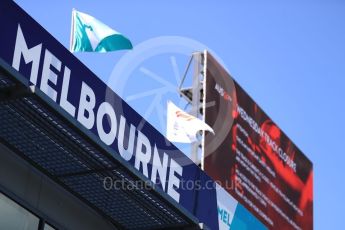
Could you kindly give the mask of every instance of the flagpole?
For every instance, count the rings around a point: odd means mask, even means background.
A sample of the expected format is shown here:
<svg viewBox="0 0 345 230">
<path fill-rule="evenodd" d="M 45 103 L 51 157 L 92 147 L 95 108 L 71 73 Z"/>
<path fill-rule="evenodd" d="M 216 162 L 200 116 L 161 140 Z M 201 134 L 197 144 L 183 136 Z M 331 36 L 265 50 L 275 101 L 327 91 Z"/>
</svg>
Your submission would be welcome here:
<svg viewBox="0 0 345 230">
<path fill-rule="evenodd" d="M 202 104 L 203 118 L 203 122 L 206 123 L 206 86 L 207 68 L 207 51 L 205 48 L 203 56 L 203 95 Z M 201 153 L 201 169 L 204 170 L 204 166 L 205 150 L 205 135 L 206 133 L 204 129 L 202 132 L 202 136 Z"/>
<path fill-rule="evenodd" d="M 201 71 L 200 67 L 201 63 L 201 59 L 202 53 L 200 52 L 195 52 L 194 54 L 193 52 L 194 60 L 194 65 L 192 87 L 192 108 L 191 115 L 195 116 L 197 118 L 199 117 L 200 101 L 200 75 Z M 191 144 L 191 159 L 192 159 L 194 163 L 198 165 L 200 163 L 198 158 L 199 146 L 201 144 L 199 140 Z"/>
<path fill-rule="evenodd" d="M 71 27 L 70 40 L 70 45 L 69 49 L 70 47 L 70 51 L 72 54 L 73 50 L 73 43 L 72 45 L 74 38 L 74 20 L 75 8 L 72 9 L 71 23 Z"/>
</svg>

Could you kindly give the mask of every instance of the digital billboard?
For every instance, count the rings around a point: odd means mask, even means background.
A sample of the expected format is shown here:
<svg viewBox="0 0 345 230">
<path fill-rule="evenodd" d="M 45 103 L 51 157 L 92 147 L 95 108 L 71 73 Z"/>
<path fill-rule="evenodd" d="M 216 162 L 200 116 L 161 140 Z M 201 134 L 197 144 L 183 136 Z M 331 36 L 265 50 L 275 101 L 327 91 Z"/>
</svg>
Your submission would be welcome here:
<svg viewBox="0 0 345 230">
<path fill-rule="evenodd" d="M 206 133 L 204 139 L 204 170 L 234 197 L 266 225 L 270 229 L 313 229 L 313 167 L 311 162 L 272 120 L 267 115 L 215 59 L 211 54 L 207 53 L 206 66 L 205 94 L 204 98 L 206 106 L 204 116 L 205 122 L 213 128 L 216 135 Z"/>
</svg>

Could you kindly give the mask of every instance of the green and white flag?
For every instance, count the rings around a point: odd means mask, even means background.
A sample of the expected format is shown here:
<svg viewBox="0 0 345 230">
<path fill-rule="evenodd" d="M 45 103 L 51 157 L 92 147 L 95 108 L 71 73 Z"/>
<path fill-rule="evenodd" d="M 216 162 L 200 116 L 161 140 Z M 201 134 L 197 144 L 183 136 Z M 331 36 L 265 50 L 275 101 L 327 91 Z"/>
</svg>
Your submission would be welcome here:
<svg viewBox="0 0 345 230">
<path fill-rule="evenodd" d="M 84 52 L 105 52 L 119 50 L 128 49 L 132 49 L 132 45 L 129 39 L 124 36 L 98 20 L 90 15 L 83 13 L 73 9 L 72 14 L 71 36 L 70 47 L 70 51 L 73 52 L 81 51 Z"/>
</svg>

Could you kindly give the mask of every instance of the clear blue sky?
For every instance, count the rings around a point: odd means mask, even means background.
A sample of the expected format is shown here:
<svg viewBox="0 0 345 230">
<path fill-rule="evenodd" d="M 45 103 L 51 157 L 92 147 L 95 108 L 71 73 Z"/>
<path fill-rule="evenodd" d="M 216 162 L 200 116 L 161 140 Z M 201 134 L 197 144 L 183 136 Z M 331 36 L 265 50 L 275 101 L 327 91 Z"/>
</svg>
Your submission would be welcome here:
<svg viewBox="0 0 345 230">
<path fill-rule="evenodd" d="M 345 188 L 343 175 L 345 156 L 344 146 L 345 142 L 345 101 L 345 1 L 328 0 L 300 1 L 291 0 L 287 1 L 230 1 L 180 0 L 168 1 L 150 0 L 102 1 L 81 0 L 71 1 L 48 1 L 40 0 L 32 1 L 16 0 L 17 3 L 68 48 L 69 42 L 71 11 L 73 7 L 94 16 L 129 37 L 135 46 L 151 38 L 170 35 L 193 39 L 209 47 L 217 56 L 221 58 L 230 72 L 239 83 L 296 144 L 314 162 L 314 215 L 315 229 L 341 229 L 344 221 L 344 200 Z M 105 82 L 117 82 L 111 76 L 113 68 L 127 52 L 122 51 L 106 54 L 76 54 L 80 59 Z M 146 68 L 165 77 L 171 84 L 177 84 L 169 60 L 174 54 L 167 52 L 141 63 Z M 126 93 L 129 94 L 156 88 L 155 83 L 140 76 L 141 72 L 137 70 L 132 72 L 137 78 L 127 79 Z M 151 101 L 150 97 L 131 103 L 140 113 L 144 113 Z M 181 74 L 187 57 L 177 53 L 177 69 Z M 153 114 L 150 118 L 159 130 L 160 126 Z"/>
</svg>

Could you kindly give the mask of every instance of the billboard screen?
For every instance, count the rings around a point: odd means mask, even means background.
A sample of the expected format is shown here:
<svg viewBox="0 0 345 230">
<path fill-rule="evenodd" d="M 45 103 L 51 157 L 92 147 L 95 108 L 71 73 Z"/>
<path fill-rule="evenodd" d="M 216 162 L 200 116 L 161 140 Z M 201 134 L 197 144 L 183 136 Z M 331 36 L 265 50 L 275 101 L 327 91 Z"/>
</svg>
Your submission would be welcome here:
<svg viewBox="0 0 345 230">
<path fill-rule="evenodd" d="M 206 172 L 242 204 L 264 223 L 269 229 L 313 229 L 313 167 L 311 162 L 238 84 L 216 60 L 207 52 L 205 95 L 205 111 L 204 118 L 206 123 L 213 127 L 216 135 L 206 134 L 204 140 L 204 168 Z"/>
</svg>

